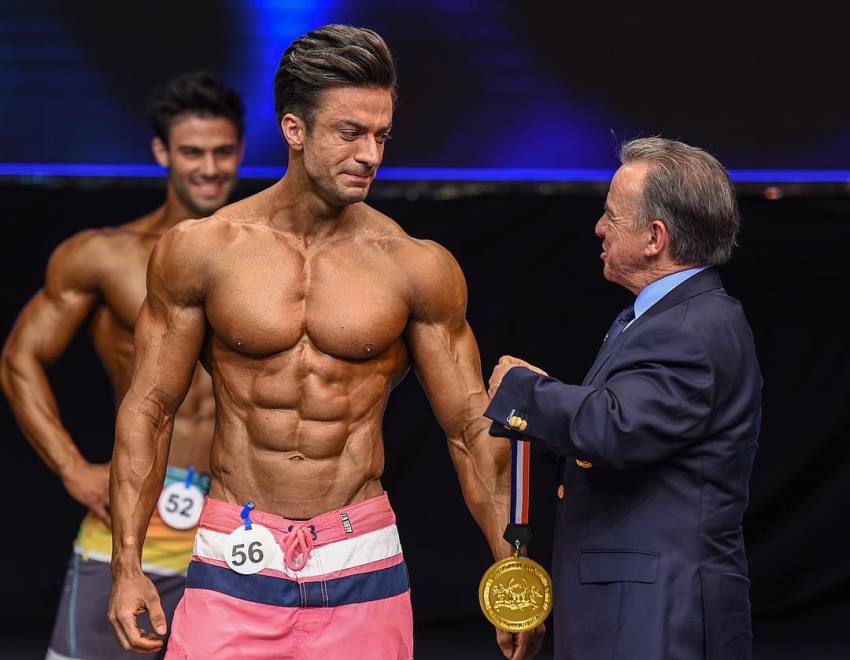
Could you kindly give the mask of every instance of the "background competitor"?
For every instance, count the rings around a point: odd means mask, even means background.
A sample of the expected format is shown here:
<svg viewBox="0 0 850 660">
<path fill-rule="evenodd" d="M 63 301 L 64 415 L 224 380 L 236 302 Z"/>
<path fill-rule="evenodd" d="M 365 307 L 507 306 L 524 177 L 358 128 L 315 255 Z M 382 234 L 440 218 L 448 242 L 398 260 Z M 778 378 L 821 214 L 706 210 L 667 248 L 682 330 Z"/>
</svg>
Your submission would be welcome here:
<svg viewBox="0 0 850 660">
<path fill-rule="evenodd" d="M 384 40 L 371 30 L 328 25 L 297 39 L 285 52 L 275 78 L 275 106 L 290 157 L 285 177 L 263 192 L 224 209 L 208 220 L 183 222 L 158 243 L 148 272 L 148 293 L 136 331 L 137 358 L 132 382 L 118 415 L 112 484 L 114 525 L 113 590 L 109 616 L 123 647 L 141 652 L 157 650 L 163 642 L 137 626 L 137 613 L 148 610 L 156 634 L 167 632 L 155 587 L 139 568 L 139 541 L 154 507 L 170 442 L 173 417 L 186 392 L 199 355 L 212 374 L 217 416 L 211 457 L 212 487 L 203 512 L 184 597 L 178 607 L 168 645 L 168 658 L 307 658 L 410 659 L 413 653 L 409 586 L 393 515 L 380 481 L 384 463 L 382 416 L 390 392 L 413 364 L 446 435 L 465 499 L 496 557 L 508 556 L 511 548 L 501 537 L 507 518 L 507 444 L 490 438 L 483 412 L 487 404 L 476 341 L 465 318 L 467 289 L 460 268 L 448 252 L 432 242 L 412 239 L 396 223 L 363 203 L 379 166 L 392 123 L 396 79 L 395 66 Z M 531 633 L 499 635 L 504 654 L 516 660 L 534 655 L 543 627 Z M 252 513 L 242 507 L 250 500 L 257 505 Z"/>
<path fill-rule="evenodd" d="M 62 355 L 79 329 L 88 321 L 92 341 L 111 382 L 117 407 L 129 386 L 134 357 L 133 330 L 145 293 L 145 274 L 150 253 L 160 236 L 180 221 L 214 212 L 226 202 L 234 187 L 243 150 L 244 110 L 238 94 L 203 72 L 179 76 L 155 92 L 151 99 L 150 113 L 156 136 L 151 144 L 157 162 L 168 169 L 166 202 L 152 213 L 115 228 L 87 230 L 73 236 L 55 250 L 48 264 L 45 286 L 29 302 L 19 316 L 4 348 L 0 381 L 23 432 L 45 463 L 60 477 L 69 494 L 89 510 L 78 533 L 50 643 L 47 658 L 119 658 L 127 656 L 112 636 L 106 616 L 111 584 L 111 544 L 108 465 L 87 463 L 60 419 L 57 403 L 47 378 L 46 367 Z M 208 490 L 209 449 L 214 423 L 214 403 L 208 374 L 193 365 L 189 393 L 175 416 L 174 437 L 164 474 L 166 486 L 179 483 L 179 489 L 163 502 L 165 517 L 181 528 L 196 521 L 201 500 L 196 489 Z M 146 573 L 157 585 L 169 620 L 185 585 L 185 571 L 192 553 L 194 529 L 173 529 L 155 514 L 148 528 L 141 562 Z"/>
</svg>

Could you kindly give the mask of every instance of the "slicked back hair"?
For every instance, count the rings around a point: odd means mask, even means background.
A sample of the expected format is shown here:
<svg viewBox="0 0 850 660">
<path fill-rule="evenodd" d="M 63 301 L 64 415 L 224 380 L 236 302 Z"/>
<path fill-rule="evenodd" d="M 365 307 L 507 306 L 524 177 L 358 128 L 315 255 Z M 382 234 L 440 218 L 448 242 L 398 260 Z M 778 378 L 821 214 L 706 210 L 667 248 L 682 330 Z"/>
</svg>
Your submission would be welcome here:
<svg viewBox="0 0 850 660">
<path fill-rule="evenodd" d="M 286 49 L 280 61 L 274 80 L 274 97 L 278 125 L 285 114 L 290 113 L 302 118 L 309 131 L 312 127 L 321 92 L 334 87 L 349 86 L 385 88 L 390 91 L 395 105 L 397 80 L 395 64 L 390 51 L 382 37 L 372 30 L 344 25 L 327 25 L 298 38 Z"/>
<path fill-rule="evenodd" d="M 210 73 L 203 71 L 197 71 L 176 76 L 163 85 L 155 89 L 148 101 L 148 113 L 155 133 L 167 146 L 171 125 L 175 119 L 188 115 L 203 117 L 220 117 L 230 120 L 236 128 L 240 142 L 244 133 L 244 107 L 239 94 L 234 90 L 227 87 Z"/>
<path fill-rule="evenodd" d="M 727 171 L 715 157 L 700 149 L 681 142 L 658 137 L 630 140 L 621 146 L 619 154 L 621 163 L 646 162 L 649 166 L 637 210 L 636 227 L 643 228 L 653 219 L 662 220 L 666 225 L 670 238 L 671 257 L 679 264 L 692 264 L 719 265 L 728 262 L 737 243 L 740 218 L 733 186 Z"/>
</svg>

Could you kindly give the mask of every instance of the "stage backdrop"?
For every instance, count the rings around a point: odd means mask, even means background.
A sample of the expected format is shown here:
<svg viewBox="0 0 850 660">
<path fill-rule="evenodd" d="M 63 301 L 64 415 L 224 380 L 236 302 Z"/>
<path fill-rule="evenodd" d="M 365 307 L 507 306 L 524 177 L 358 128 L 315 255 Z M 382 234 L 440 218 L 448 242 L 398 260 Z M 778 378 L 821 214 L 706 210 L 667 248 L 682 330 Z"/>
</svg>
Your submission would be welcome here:
<svg viewBox="0 0 850 660">
<path fill-rule="evenodd" d="M 827 168 L 826 178 L 850 180 L 850 41 L 846 37 L 846 3 L 836 1 L 790 7 L 771 2 L 700 3 L 670 2 L 635 3 L 484 0 L 427 0 L 413 3 L 394 0 L 193 0 L 122 3 L 106 0 L 79 2 L 11 0 L 0 11 L 0 123 L 0 164 L 151 164 L 145 100 L 153 87 L 176 73 L 202 68 L 213 71 L 244 94 L 248 115 L 246 166 L 280 169 L 286 161 L 270 95 L 274 73 L 284 49 L 299 34 L 333 21 L 374 28 L 384 35 L 399 63 L 400 101 L 395 120 L 396 140 L 387 154 L 385 176 L 394 174 L 391 168 L 494 168 L 506 176 L 531 176 L 509 168 L 556 169 L 536 176 L 546 178 L 600 178 L 596 169 L 614 167 L 614 146 L 625 138 L 659 133 L 688 140 L 712 151 L 730 168 L 787 171 L 772 178 L 807 178 Z M 421 171 L 412 178 L 440 178 Z"/>
<path fill-rule="evenodd" d="M 741 247 L 723 275 L 728 291 L 742 301 L 754 330 L 765 380 L 763 425 L 745 528 L 751 568 L 755 626 L 774 624 L 811 636 L 845 628 L 850 564 L 846 510 L 850 497 L 850 358 L 847 347 L 850 226 L 850 202 L 845 199 L 787 199 L 775 201 L 745 197 Z M 520 192 L 454 197 L 408 200 L 381 199 L 379 185 L 374 205 L 395 217 L 411 235 L 437 240 L 454 252 L 467 276 L 470 294 L 468 317 L 478 338 L 487 373 L 502 352 L 522 356 L 566 381 L 581 381 L 612 318 L 628 302 L 628 293 L 603 280 L 593 228 L 602 204 L 602 195 L 572 196 Z M 442 435 L 412 374 L 391 395 L 385 422 L 387 465 L 384 483 L 394 504 L 411 573 L 416 620 L 419 626 L 454 620 L 483 628 L 476 600 L 477 582 L 490 560 L 484 543 L 464 506 Z M 6 568 L 0 598 L 3 632 L 45 634 L 49 630 L 73 536 L 84 511 L 67 498 L 56 478 L 41 464 L 16 427 L 6 404 L 0 404 L 5 471 L 0 488 L 6 519 L 0 562 Z M 151 209 L 163 198 L 157 181 L 129 188 L 90 185 L 86 188 L 0 186 L 4 207 L 4 238 L 0 260 L 0 333 L 5 338 L 19 309 L 41 284 L 46 260 L 53 246 L 83 227 L 120 223 Z M 108 460 L 113 436 L 111 395 L 84 332 L 69 352 L 50 371 L 64 420 L 90 460 Z M 536 537 L 530 552 L 543 563 L 549 565 L 555 466 L 546 455 L 534 454 L 532 521 Z"/>
</svg>

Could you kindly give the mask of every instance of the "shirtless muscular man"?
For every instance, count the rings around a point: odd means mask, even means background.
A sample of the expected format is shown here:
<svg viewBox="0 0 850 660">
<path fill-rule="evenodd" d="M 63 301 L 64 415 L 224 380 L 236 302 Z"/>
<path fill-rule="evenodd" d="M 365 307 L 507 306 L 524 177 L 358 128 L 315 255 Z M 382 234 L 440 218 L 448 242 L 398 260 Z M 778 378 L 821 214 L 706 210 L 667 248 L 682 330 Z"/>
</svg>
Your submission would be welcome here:
<svg viewBox="0 0 850 660">
<path fill-rule="evenodd" d="M 61 479 L 69 494 L 89 510 L 78 533 L 49 647 L 49 658 L 124 658 L 128 655 L 115 641 L 106 616 L 111 585 L 111 546 L 109 488 L 109 464 L 92 464 L 84 459 L 61 419 L 45 370 L 64 352 L 79 329 L 87 322 L 93 343 L 111 381 L 117 406 L 130 386 L 134 356 L 133 329 L 145 295 L 145 273 L 155 242 L 179 221 L 213 213 L 225 203 L 233 189 L 242 152 L 243 108 L 239 96 L 206 73 L 178 76 L 153 93 L 150 112 L 156 135 L 151 146 L 158 162 L 168 169 L 166 203 L 151 213 L 118 227 L 81 231 L 60 245 L 49 260 L 44 288 L 33 297 L 21 313 L 4 347 L 0 382 L 25 435 L 42 459 Z M 187 397 L 174 414 L 174 439 L 153 495 L 155 501 L 164 484 L 180 483 L 197 494 L 198 512 L 193 512 L 180 491 L 166 505 L 165 520 L 155 514 L 148 527 L 141 559 L 144 572 L 158 587 L 165 616 L 169 619 L 183 591 L 195 530 L 185 528 L 197 519 L 203 492 L 208 486 L 209 451 L 214 425 L 214 403 L 209 375 L 193 364 L 188 366 Z M 176 528 L 168 525 L 169 513 L 177 513 Z"/>
<path fill-rule="evenodd" d="M 448 252 L 434 243 L 410 238 L 396 223 L 364 203 L 391 131 L 396 78 L 392 57 L 381 36 L 369 30 L 331 24 L 295 40 L 283 55 L 274 83 L 277 117 L 290 154 L 285 177 L 269 188 L 206 219 L 182 223 L 159 240 L 148 271 L 148 294 L 136 330 L 137 359 L 131 385 L 119 411 L 112 479 L 114 554 L 110 618 L 123 647 L 144 652 L 158 649 L 164 642 L 139 627 L 135 616 L 147 609 L 156 634 L 167 632 L 155 588 L 139 567 L 139 544 L 155 502 L 166 461 L 174 416 L 190 383 L 199 356 L 212 375 L 217 417 L 210 464 L 213 482 L 201 519 L 185 592 L 175 615 L 166 658 L 305 658 L 410 659 L 413 655 L 409 586 L 393 514 L 380 482 L 384 459 L 381 423 L 389 392 L 413 365 L 448 439 L 449 450 L 469 508 L 498 558 L 511 554 L 501 535 L 508 516 L 508 445 L 488 436 L 488 422 L 480 416 L 488 404 L 475 339 L 465 318 L 467 296 L 463 274 Z M 539 644 L 542 629 L 520 635 L 498 634 L 507 657 L 528 658 Z"/>
</svg>

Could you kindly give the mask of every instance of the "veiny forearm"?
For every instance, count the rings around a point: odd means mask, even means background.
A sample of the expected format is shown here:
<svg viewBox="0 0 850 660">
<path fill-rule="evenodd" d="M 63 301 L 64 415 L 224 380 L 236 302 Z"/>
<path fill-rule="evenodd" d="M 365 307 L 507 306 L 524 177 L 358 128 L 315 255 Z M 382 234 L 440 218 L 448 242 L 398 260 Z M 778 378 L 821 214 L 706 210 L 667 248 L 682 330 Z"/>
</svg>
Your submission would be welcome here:
<svg viewBox="0 0 850 660">
<path fill-rule="evenodd" d="M 415 367 L 436 416 L 447 436 L 450 455 L 455 467 L 467 506 L 484 534 L 494 556 L 500 558 L 510 555 L 510 545 L 501 538 L 508 520 L 509 504 L 509 448 L 506 441 L 489 436 L 489 423 L 483 416 L 489 402 L 481 375 L 480 357 L 475 337 L 465 317 L 467 296 L 465 282 L 460 268 L 448 252 L 434 244 L 422 244 L 426 249 L 421 262 L 413 263 L 416 288 L 412 318 L 405 333 Z"/>
<path fill-rule="evenodd" d="M 502 536 L 509 517 L 510 481 L 510 455 L 508 443 L 503 439 L 489 436 L 489 422 L 482 418 L 477 418 L 464 425 L 457 434 L 449 434 L 449 451 L 458 475 L 464 498 L 471 513 L 484 534 L 495 558 L 502 558 L 511 555 L 511 548 Z"/>
<path fill-rule="evenodd" d="M 47 378 L 44 365 L 33 355 L 8 344 L 0 362 L 0 383 L 12 410 L 24 435 L 47 466 L 60 476 L 66 475 L 84 460 L 71 436 L 61 422 L 58 405 Z"/>
<path fill-rule="evenodd" d="M 116 427 L 116 438 L 110 480 L 110 495 L 112 516 L 113 552 L 113 575 L 125 572 L 137 572 L 141 570 L 141 553 L 146 531 L 164 481 L 167 459 L 173 428 L 174 415 L 163 406 L 150 399 L 139 397 L 130 391 L 120 406 Z"/>
</svg>

